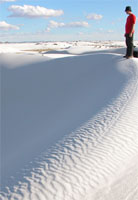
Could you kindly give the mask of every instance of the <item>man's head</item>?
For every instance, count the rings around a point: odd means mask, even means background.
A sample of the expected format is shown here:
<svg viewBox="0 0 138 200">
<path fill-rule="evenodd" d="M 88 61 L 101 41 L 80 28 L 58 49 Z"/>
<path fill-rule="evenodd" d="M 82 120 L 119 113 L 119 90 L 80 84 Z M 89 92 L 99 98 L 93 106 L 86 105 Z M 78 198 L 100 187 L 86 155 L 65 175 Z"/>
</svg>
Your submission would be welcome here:
<svg viewBox="0 0 138 200">
<path fill-rule="evenodd" d="M 130 6 L 127 6 L 125 10 L 125 11 L 127 14 L 131 14 L 132 10 Z"/>
</svg>

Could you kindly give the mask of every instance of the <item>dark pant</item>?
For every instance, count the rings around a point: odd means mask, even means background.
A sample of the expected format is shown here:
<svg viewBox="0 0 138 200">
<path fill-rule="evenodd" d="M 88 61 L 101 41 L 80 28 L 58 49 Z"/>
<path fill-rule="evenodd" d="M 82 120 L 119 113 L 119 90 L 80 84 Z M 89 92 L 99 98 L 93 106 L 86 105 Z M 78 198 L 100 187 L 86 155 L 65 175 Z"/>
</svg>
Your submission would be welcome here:
<svg viewBox="0 0 138 200">
<path fill-rule="evenodd" d="M 126 52 L 126 56 L 133 56 L 133 37 L 134 33 L 131 38 L 129 35 L 129 34 L 124 35 L 126 36 L 126 44 L 127 48 Z"/>
</svg>

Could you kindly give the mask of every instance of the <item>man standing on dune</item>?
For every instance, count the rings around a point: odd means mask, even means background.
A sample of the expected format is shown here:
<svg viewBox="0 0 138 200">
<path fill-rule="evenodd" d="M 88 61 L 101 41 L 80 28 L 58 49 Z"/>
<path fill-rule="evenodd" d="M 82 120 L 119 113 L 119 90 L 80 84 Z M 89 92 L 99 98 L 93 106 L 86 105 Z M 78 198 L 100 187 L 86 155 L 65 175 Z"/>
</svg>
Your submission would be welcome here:
<svg viewBox="0 0 138 200">
<path fill-rule="evenodd" d="M 133 57 L 133 43 L 134 31 L 136 20 L 136 16 L 133 14 L 130 6 L 127 6 L 125 10 L 126 14 L 130 15 L 127 17 L 127 19 L 125 29 L 126 45 L 127 46 L 126 55 L 123 57 L 126 57 L 128 59 Z"/>
</svg>

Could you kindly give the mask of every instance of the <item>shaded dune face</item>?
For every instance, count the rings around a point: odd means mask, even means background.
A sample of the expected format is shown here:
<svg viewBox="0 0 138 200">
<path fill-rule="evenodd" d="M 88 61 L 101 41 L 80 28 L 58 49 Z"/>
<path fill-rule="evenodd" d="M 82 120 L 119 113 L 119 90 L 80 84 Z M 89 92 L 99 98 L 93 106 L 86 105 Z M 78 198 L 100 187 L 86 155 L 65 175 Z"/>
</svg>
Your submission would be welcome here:
<svg viewBox="0 0 138 200">
<path fill-rule="evenodd" d="M 84 197 L 89 189 L 96 190 L 97 187 L 101 187 L 101 183 L 111 182 L 109 176 L 113 177 L 114 173 L 123 164 L 119 159 L 124 159 L 125 153 L 130 156 L 124 147 L 124 154 L 117 150 L 126 144 L 119 141 L 124 141 L 123 134 L 118 139 L 116 133 L 118 129 L 114 129 L 116 123 L 121 116 L 136 89 L 136 70 L 132 62 L 123 61 L 118 55 L 111 54 L 96 53 L 92 55 L 81 56 L 58 59 L 47 61 L 41 60 L 36 63 L 31 64 L 16 64 L 16 68 L 10 67 L 10 61 L 7 66 L 4 56 L 2 63 L 2 142 L 2 190 L 7 192 L 4 188 L 8 185 L 11 197 L 17 194 L 14 185 L 17 180 L 22 182 L 22 184 L 16 183 L 16 187 L 24 193 L 18 194 L 21 199 L 65 199 L 76 199 Z M 28 59 L 27 56 L 15 56 L 15 62 L 18 63 L 18 59 Z M 27 172 L 20 171 L 21 168 L 26 169 L 25 165 L 30 161 L 34 161 L 27 166 Z M 133 144 L 132 140 L 134 136 L 132 132 L 132 138 L 126 142 Z M 15 181 L 8 178 L 11 176 L 15 177 Z M 114 152 L 114 159 L 111 157 Z M 132 152 L 136 152 L 135 147 Z M 35 188 L 33 193 L 31 188 Z M 127 163 L 127 159 L 123 162 Z M 16 174 L 17 170 L 20 173 Z M 25 187 L 26 184 L 30 186 Z"/>
</svg>

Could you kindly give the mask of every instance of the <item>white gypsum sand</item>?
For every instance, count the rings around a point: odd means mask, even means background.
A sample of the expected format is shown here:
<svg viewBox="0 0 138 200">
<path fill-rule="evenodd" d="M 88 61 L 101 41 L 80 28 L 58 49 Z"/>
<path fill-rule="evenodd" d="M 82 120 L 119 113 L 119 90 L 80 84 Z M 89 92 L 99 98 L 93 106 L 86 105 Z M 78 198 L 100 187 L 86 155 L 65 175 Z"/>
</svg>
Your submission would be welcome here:
<svg viewBox="0 0 138 200">
<path fill-rule="evenodd" d="M 23 54 L 4 53 L 0 55 L 1 68 L 2 120 L 2 144 L 1 153 L 2 157 L 1 172 L 1 188 L 0 199 L 5 200 L 13 199 L 26 200 L 105 200 L 138 200 L 138 94 L 138 59 L 133 59 L 127 60 L 122 58 L 123 48 L 95 51 L 85 47 L 80 50 L 75 47 L 70 47 L 68 53 L 70 57 L 55 59 L 58 55 L 57 50 L 54 59 L 48 57 L 46 53 L 43 57 L 38 54 L 31 55 Z M 74 57 L 77 54 L 82 54 Z"/>
</svg>

